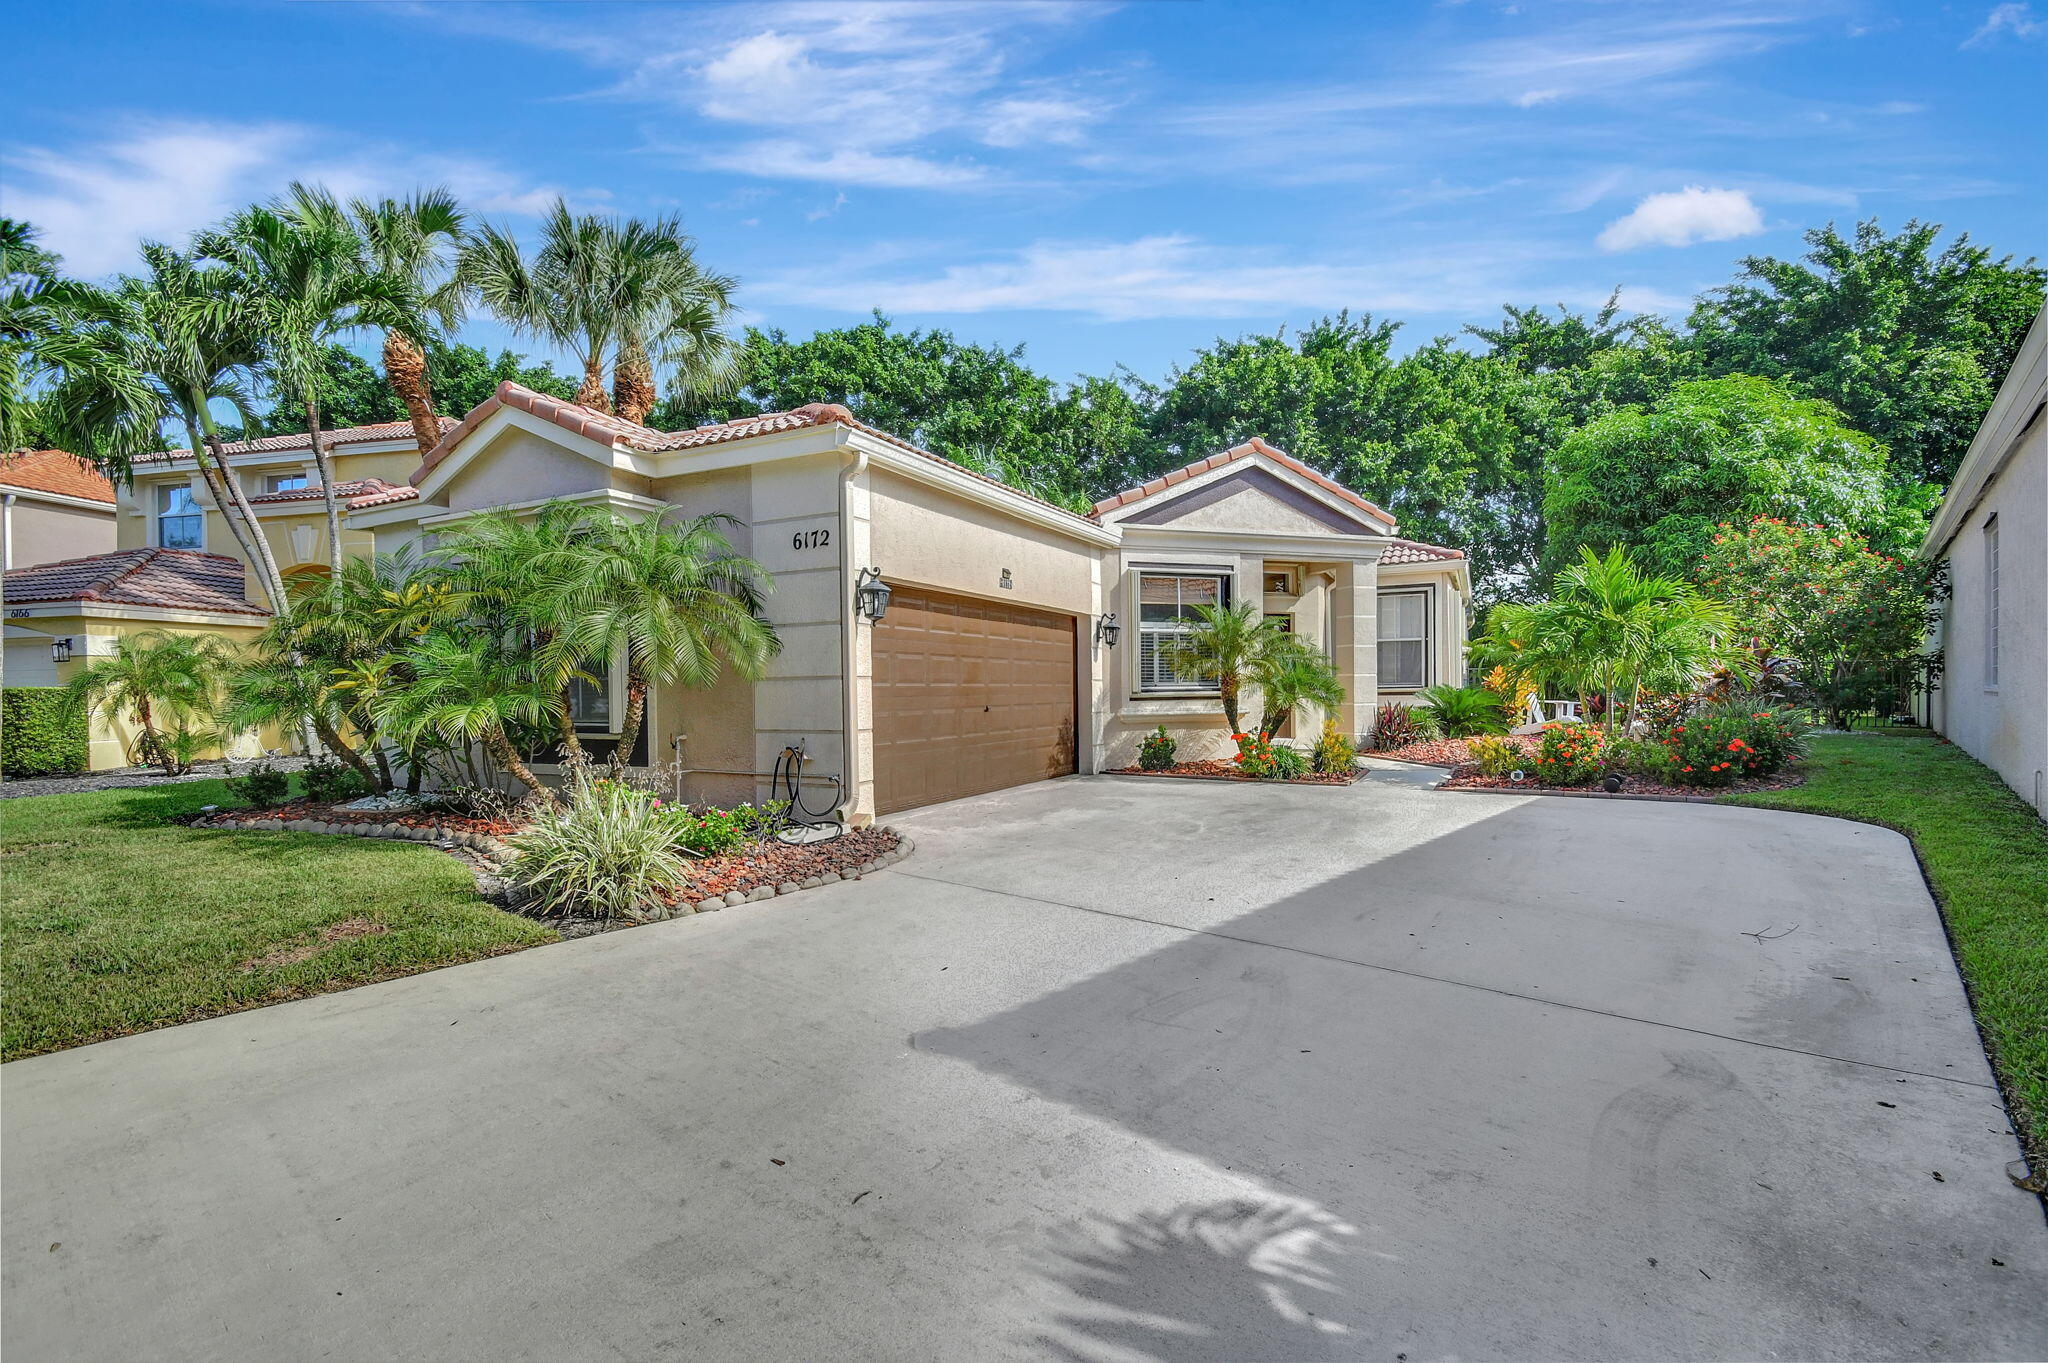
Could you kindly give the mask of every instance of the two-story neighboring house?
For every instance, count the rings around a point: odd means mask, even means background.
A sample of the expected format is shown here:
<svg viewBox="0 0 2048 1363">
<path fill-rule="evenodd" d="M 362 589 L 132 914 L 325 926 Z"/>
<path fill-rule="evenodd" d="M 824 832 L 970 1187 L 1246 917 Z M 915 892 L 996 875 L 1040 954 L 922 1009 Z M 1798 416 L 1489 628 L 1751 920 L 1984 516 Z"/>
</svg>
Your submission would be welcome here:
<svg viewBox="0 0 2048 1363">
<path fill-rule="evenodd" d="M 39 450 L 0 454 L 0 567 L 13 568 L 116 548 L 116 490 L 102 473 L 62 450 Z"/>
<path fill-rule="evenodd" d="M 134 461 L 129 486 L 111 487 L 96 537 L 40 535 L 37 560 L 11 559 L 5 580 L 7 686 L 62 685 L 94 658 L 110 655 L 121 637 L 150 630 L 216 634 L 237 643 L 254 638 L 269 618 L 269 604 L 188 450 L 146 455 Z M 287 577 L 327 571 L 325 511 L 307 436 L 298 434 L 262 438 L 227 446 L 227 466 L 248 497 L 280 569 Z M 343 508 L 369 506 L 398 491 L 422 457 L 409 422 L 393 422 L 326 432 Z M 122 723 L 100 715 L 91 734 L 90 765 L 95 771 L 129 765 L 135 735 Z M 368 554 L 374 546 L 369 532 L 344 528 L 343 549 L 349 555 Z M 252 755 L 260 740 L 243 740 L 243 750 Z"/>
</svg>

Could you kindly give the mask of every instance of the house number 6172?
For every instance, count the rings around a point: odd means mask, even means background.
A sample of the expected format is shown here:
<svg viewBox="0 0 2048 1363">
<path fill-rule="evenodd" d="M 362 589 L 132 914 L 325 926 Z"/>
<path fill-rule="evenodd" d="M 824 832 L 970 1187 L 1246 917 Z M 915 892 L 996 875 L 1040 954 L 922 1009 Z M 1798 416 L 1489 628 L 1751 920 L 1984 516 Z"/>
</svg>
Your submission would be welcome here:
<svg viewBox="0 0 2048 1363">
<path fill-rule="evenodd" d="M 797 531 L 792 536 L 792 548 L 798 550 L 828 547 L 831 542 L 831 533 L 829 529 L 818 529 L 806 531 Z"/>
</svg>

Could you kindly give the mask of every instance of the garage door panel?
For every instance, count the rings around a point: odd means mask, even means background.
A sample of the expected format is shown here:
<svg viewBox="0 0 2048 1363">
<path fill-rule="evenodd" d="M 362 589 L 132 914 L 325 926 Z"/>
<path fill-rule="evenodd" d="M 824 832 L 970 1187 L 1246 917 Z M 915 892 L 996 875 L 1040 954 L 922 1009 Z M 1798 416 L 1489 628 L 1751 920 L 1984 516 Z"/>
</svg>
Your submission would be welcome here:
<svg viewBox="0 0 2048 1363">
<path fill-rule="evenodd" d="M 899 588 L 883 621 L 874 626 L 875 761 L 878 810 L 887 812 L 1070 773 L 1076 769 L 1075 624 L 1073 617 Z"/>
</svg>

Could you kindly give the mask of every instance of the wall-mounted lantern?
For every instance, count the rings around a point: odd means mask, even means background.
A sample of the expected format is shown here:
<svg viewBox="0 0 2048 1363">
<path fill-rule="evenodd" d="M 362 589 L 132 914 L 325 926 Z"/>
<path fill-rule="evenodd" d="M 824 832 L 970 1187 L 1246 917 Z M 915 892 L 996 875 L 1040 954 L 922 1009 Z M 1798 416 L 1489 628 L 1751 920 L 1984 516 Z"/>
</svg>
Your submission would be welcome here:
<svg viewBox="0 0 2048 1363">
<path fill-rule="evenodd" d="M 1108 648 L 1115 648 L 1121 629 L 1115 613 L 1111 612 L 1099 617 L 1096 624 L 1095 635 L 1097 642 Z"/>
<path fill-rule="evenodd" d="M 879 622 L 885 616 L 891 597 L 891 589 L 881 578 L 878 568 L 861 569 L 856 586 L 856 604 L 859 614 L 871 622 Z"/>
<path fill-rule="evenodd" d="M 73 655 L 73 639 L 69 637 L 59 637 L 53 639 L 51 643 L 51 650 L 53 662 L 61 664 L 70 660 Z"/>
</svg>

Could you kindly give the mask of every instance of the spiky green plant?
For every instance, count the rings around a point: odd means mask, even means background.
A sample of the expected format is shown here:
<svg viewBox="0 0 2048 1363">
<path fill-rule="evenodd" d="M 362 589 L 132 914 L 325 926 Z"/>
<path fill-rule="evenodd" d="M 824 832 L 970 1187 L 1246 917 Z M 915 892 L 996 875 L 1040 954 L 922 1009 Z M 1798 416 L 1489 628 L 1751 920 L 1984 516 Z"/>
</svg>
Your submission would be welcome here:
<svg viewBox="0 0 2048 1363">
<path fill-rule="evenodd" d="M 648 796 L 617 781 L 580 781 L 566 806 L 545 814 L 509 841 L 515 853 L 508 867 L 509 878 L 532 894 L 544 912 L 639 920 L 665 915 L 662 896 L 683 887 L 689 875 L 686 859 L 677 848 L 683 821 L 665 814 Z"/>
</svg>

